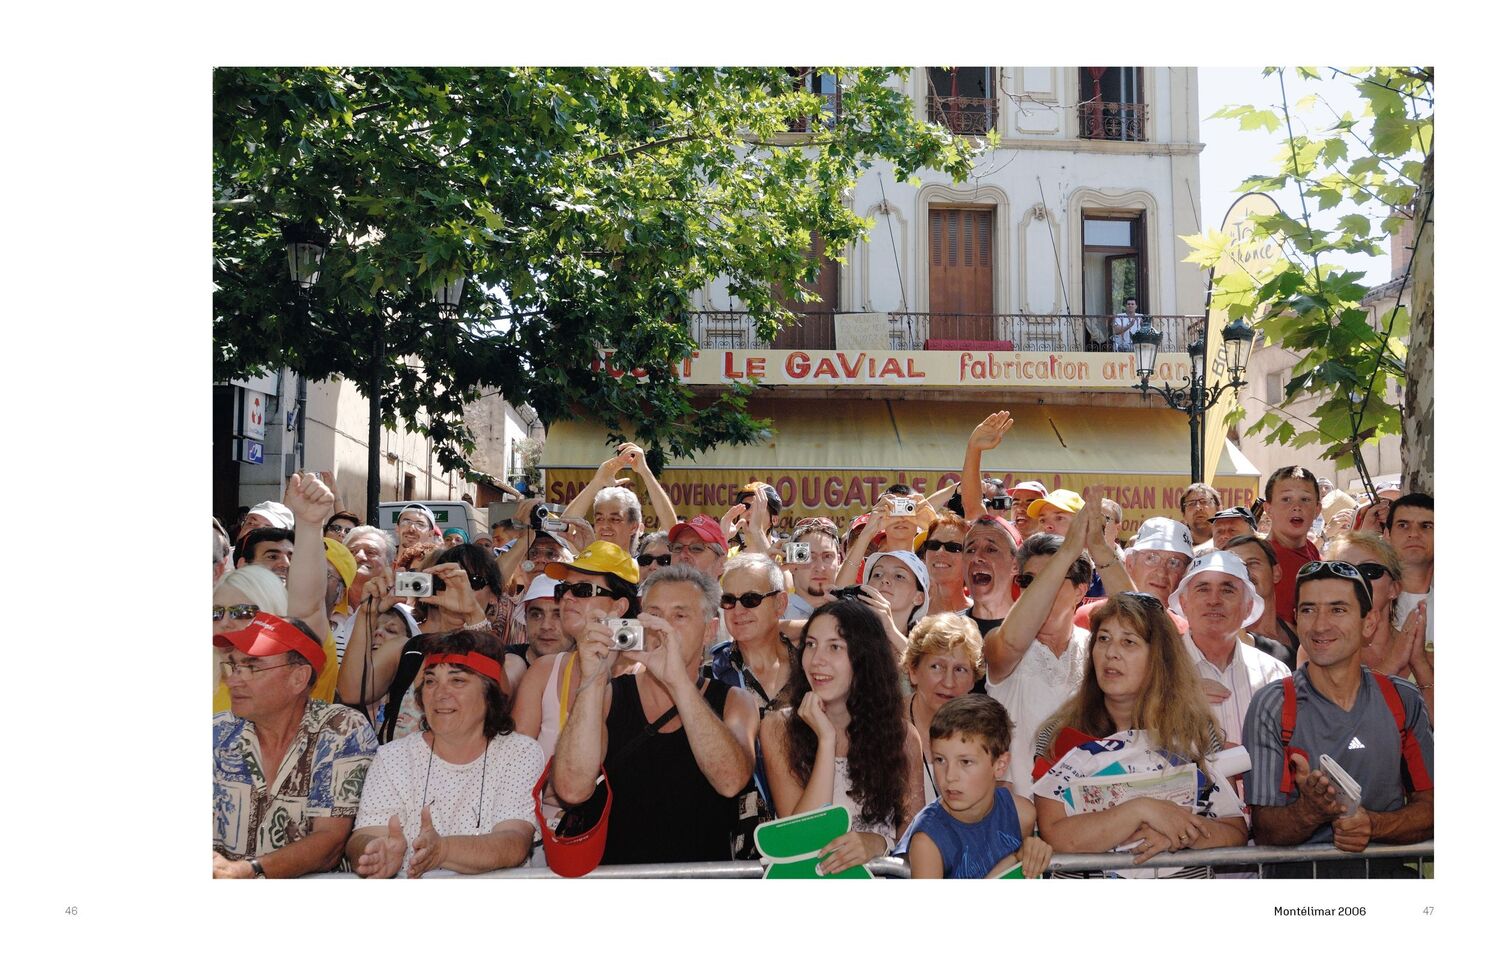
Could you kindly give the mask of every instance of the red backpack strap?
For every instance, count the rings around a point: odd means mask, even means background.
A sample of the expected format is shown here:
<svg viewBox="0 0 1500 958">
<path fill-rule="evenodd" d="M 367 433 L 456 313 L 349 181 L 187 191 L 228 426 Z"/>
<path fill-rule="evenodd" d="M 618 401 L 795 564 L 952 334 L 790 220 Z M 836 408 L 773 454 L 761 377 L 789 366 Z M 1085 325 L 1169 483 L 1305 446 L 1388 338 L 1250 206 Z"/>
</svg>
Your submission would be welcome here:
<svg viewBox="0 0 1500 958">
<path fill-rule="evenodd" d="M 1284 697 L 1281 718 L 1281 741 L 1283 749 L 1283 772 L 1279 790 L 1283 794 L 1290 794 L 1296 789 L 1290 758 L 1295 754 L 1299 754 L 1308 759 L 1307 751 L 1290 745 L 1296 722 L 1297 705 L 1295 684 L 1292 675 L 1282 679 Z"/>
<path fill-rule="evenodd" d="M 1419 744 L 1407 728 L 1405 708 L 1398 691 L 1388 676 L 1377 672 L 1371 672 L 1382 693 L 1396 723 L 1399 735 L 1401 754 L 1413 791 L 1424 791 L 1433 789 L 1433 783 L 1422 756 Z"/>
</svg>

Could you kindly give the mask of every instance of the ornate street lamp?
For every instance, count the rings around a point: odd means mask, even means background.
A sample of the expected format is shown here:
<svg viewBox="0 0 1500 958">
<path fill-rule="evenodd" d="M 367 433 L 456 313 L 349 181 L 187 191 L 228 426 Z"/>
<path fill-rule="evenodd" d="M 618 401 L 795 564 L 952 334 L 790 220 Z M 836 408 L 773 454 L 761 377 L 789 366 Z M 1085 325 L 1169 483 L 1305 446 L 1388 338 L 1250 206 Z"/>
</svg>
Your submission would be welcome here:
<svg viewBox="0 0 1500 958">
<path fill-rule="evenodd" d="M 1241 388 L 1248 384 L 1243 380 L 1246 353 L 1255 335 L 1251 325 L 1242 318 L 1227 325 L 1222 332 L 1229 375 L 1228 382 L 1217 382 L 1211 387 L 1206 384 L 1207 368 L 1206 343 L 1201 335 L 1186 346 L 1190 361 L 1190 377 L 1181 387 L 1168 384 L 1154 385 L 1149 382 L 1155 371 L 1156 359 L 1163 335 L 1146 320 L 1131 336 L 1140 382 L 1135 386 L 1145 397 L 1154 392 L 1162 397 L 1169 407 L 1186 413 L 1189 420 L 1191 482 L 1203 481 L 1203 425 L 1206 411 L 1216 403 L 1224 392 Z"/>
<path fill-rule="evenodd" d="M 328 244 L 328 236 L 313 227 L 301 224 L 294 224 L 283 227 L 282 234 L 286 249 L 291 278 L 304 293 L 317 283 L 320 273 L 321 262 Z"/>
<path fill-rule="evenodd" d="M 466 278 L 465 274 L 460 274 L 453 279 L 445 283 L 435 284 L 432 290 L 433 297 L 438 306 L 439 314 L 444 320 L 452 321 L 458 318 L 462 294 Z"/>
</svg>

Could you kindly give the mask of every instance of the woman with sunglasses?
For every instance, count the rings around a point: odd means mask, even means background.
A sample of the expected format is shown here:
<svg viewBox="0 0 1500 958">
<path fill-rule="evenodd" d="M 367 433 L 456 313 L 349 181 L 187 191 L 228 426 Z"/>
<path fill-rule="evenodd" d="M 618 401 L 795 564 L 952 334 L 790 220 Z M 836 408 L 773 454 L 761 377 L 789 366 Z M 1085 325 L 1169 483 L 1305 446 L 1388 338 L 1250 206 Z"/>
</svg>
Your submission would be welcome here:
<svg viewBox="0 0 1500 958">
<path fill-rule="evenodd" d="M 657 531 L 644 536 L 639 543 L 639 550 L 635 558 L 639 566 L 642 583 L 660 569 L 670 566 L 671 562 L 670 542 L 665 531 Z"/>
<path fill-rule="evenodd" d="M 930 587 L 928 613 L 963 612 L 972 605 L 965 590 L 962 552 L 970 523 L 955 514 L 944 509 L 928 529 L 926 538 L 920 550 L 927 570 Z"/>
<path fill-rule="evenodd" d="M 853 829 L 819 851 L 823 873 L 837 873 L 889 853 L 922 804 L 921 740 L 904 715 L 898 671 L 878 616 L 862 602 L 841 599 L 816 608 L 803 630 L 799 668 L 793 675 L 788 696 L 798 707 L 768 713 L 761 726 L 760 743 L 776 811 L 782 818 L 835 804 L 849 808 Z"/>
<path fill-rule="evenodd" d="M 1324 550 L 1324 558 L 1354 565 L 1369 581 L 1375 632 L 1366 642 L 1361 653 L 1362 664 L 1379 673 L 1410 679 L 1419 686 L 1431 717 L 1433 709 L 1434 667 L 1425 645 L 1426 613 L 1422 605 L 1406 619 L 1404 627 L 1397 628 L 1396 601 L 1402 590 L 1402 565 L 1396 549 L 1383 537 L 1367 532 L 1351 532 L 1331 538 Z M 1306 652 L 1299 650 L 1298 667 L 1306 662 Z"/>
<path fill-rule="evenodd" d="M 404 598 L 393 594 L 396 572 L 390 569 L 368 580 L 338 676 L 338 692 L 342 702 L 357 708 L 389 696 L 386 719 L 378 731 L 382 743 L 403 737 L 418 729 L 422 711 L 416 703 L 414 686 L 432 636 L 463 629 L 493 631 L 485 609 L 500 596 L 500 574 L 492 553 L 479 546 L 467 543 L 434 553 L 425 571 L 433 576 L 435 590 L 440 580 L 443 588 L 411 602 L 425 610 L 420 633 L 404 643 L 388 643 L 372 651 L 370 638 L 376 627 L 378 614 L 392 609 Z M 502 674 L 502 690 L 510 693 Z"/>
<path fill-rule="evenodd" d="M 1221 746 L 1221 740 L 1180 635 L 1156 595 L 1125 591 L 1111 597 L 1091 615 L 1088 654 L 1082 686 L 1038 732 L 1036 751 L 1048 769 L 1034 782 L 1033 795 L 1041 835 L 1056 851 L 1076 854 L 1132 850 L 1139 864 L 1164 851 L 1245 845 L 1249 832 L 1233 785 L 1207 761 Z M 1072 787 L 1077 781 L 1106 774 L 1173 776 L 1177 768 L 1184 781 L 1169 787 L 1168 797 L 1113 797 Z M 1207 878 L 1206 867 L 1182 869 L 1123 869 L 1119 877 Z"/>
<path fill-rule="evenodd" d="M 534 831 L 531 788 L 543 769 L 542 751 L 534 739 L 514 733 L 507 698 L 501 688 L 500 645 L 492 632 L 464 630 L 428 638 L 423 669 L 414 694 L 421 713 L 420 732 L 382 745 L 370 767 L 346 853 L 359 875 L 372 878 L 418 877 L 438 869 L 470 875 L 520 865 L 530 853 Z"/>
<path fill-rule="evenodd" d="M 213 636 L 247 628 L 257 612 L 264 611 L 282 618 L 287 618 L 287 592 L 280 579 L 268 569 L 257 565 L 245 565 L 228 572 L 220 579 L 213 592 Z M 226 657 L 227 649 L 215 646 L 213 660 L 213 688 L 217 697 L 222 686 L 221 662 Z M 216 705 L 215 711 L 222 711 Z"/>
</svg>

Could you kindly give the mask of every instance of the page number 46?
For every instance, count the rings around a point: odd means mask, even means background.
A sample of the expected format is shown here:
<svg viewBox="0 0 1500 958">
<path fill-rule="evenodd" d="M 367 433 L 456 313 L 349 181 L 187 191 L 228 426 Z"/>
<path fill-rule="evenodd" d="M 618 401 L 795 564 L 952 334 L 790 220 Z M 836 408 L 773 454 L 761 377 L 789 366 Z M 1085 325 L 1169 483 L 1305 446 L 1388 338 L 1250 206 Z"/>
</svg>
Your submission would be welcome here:
<svg viewBox="0 0 1500 958">
<path fill-rule="evenodd" d="M 78 907 L 74 904 L 69 906 L 65 907 L 64 911 L 67 916 L 78 916 Z"/>
</svg>

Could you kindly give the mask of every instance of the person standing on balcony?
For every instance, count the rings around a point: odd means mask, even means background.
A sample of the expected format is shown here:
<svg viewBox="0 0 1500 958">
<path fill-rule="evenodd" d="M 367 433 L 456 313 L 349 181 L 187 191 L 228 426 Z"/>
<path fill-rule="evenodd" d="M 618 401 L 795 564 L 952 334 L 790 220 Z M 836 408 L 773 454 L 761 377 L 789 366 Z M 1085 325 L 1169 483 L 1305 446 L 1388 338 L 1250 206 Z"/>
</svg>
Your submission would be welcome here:
<svg viewBox="0 0 1500 958">
<path fill-rule="evenodd" d="M 1140 324 L 1145 317 L 1137 312 L 1137 299 L 1133 296 L 1125 298 L 1123 312 L 1116 315 L 1111 326 L 1114 352 L 1131 352 L 1133 348 L 1131 334 L 1140 328 Z"/>
</svg>

